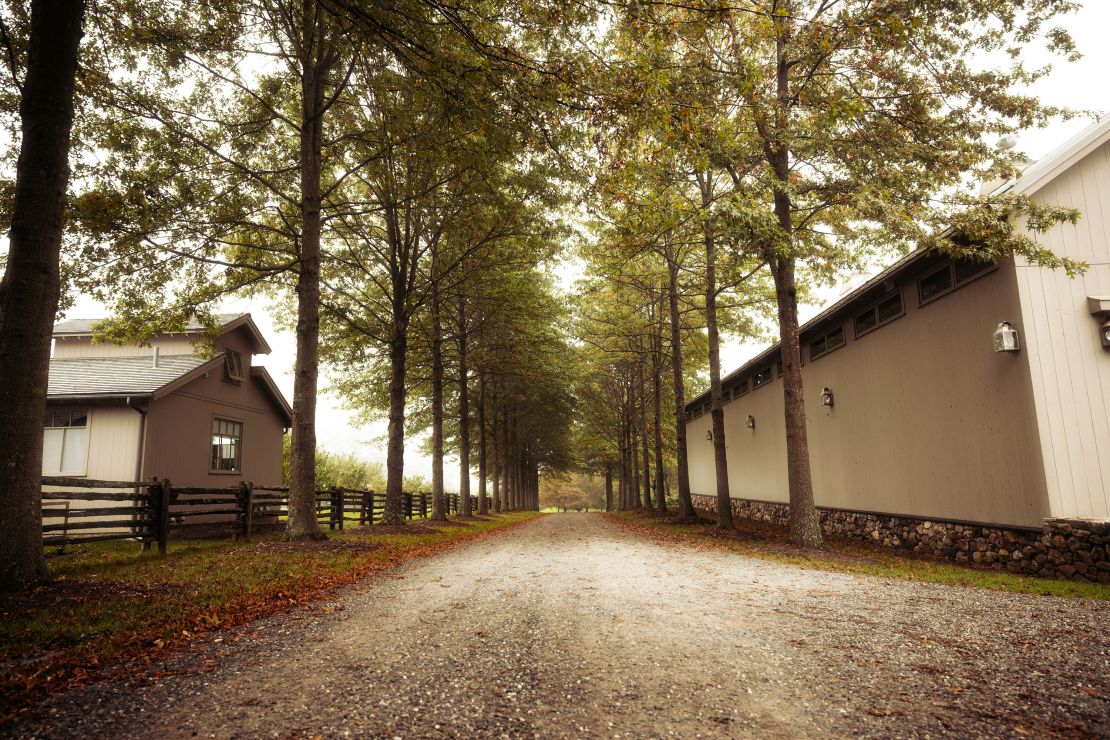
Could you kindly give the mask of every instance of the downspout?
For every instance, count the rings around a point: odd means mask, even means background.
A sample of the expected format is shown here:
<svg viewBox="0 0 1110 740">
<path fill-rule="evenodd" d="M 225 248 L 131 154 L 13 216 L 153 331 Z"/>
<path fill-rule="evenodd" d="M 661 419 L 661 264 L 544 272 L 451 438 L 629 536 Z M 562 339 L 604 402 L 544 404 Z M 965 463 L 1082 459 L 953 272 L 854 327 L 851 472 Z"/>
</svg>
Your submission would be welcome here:
<svg viewBox="0 0 1110 740">
<path fill-rule="evenodd" d="M 133 404 L 130 395 L 125 398 L 125 405 L 135 411 L 139 414 L 139 431 L 138 438 L 137 455 L 134 478 L 132 479 L 136 482 L 142 481 L 145 447 L 146 419 L 147 411 Z M 142 502 L 136 501 L 135 503 L 136 507 L 140 507 Z M 134 516 L 136 523 L 139 517 L 138 512 Z"/>
</svg>

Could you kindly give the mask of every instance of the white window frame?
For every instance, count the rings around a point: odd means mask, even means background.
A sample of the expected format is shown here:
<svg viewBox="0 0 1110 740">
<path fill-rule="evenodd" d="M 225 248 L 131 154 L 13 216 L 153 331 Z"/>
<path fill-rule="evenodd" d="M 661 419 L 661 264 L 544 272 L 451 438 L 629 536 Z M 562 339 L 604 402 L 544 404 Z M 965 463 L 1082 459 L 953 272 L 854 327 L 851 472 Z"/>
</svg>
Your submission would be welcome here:
<svg viewBox="0 0 1110 740">
<path fill-rule="evenodd" d="M 46 435 L 52 431 L 61 433 L 62 439 L 60 447 L 59 468 L 65 457 L 65 439 L 67 431 L 71 429 L 83 429 L 85 438 L 82 453 L 82 466 L 76 469 L 68 470 L 61 469 L 57 470 L 46 469 L 44 456 L 42 475 L 48 476 L 87 477 L 90 442 L 91 438 L 91 407 L 74 407 L 72 408 L 47 408 L 46 412 L 52 414 L 57 411 L 84 412 L 85 416 L 85 425 L 81 427 L 73 427 L 69 426 L 59 427 L 43 425 L 43 450 L 45 454 Z"/>
</svg>

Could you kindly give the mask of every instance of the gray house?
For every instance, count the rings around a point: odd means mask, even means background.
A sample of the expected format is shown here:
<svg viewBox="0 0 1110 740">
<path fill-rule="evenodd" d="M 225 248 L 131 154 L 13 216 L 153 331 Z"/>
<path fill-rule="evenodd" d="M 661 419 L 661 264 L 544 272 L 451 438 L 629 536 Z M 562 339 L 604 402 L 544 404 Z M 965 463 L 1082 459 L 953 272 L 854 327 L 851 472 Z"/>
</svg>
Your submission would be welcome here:
<svg viewBox="0 0 1110 740">
<path fill-rule="evenodd" d="M 829 530 L 861 534 L 893 544 L 920 544 L 924 523 L 985 526 L 1012 532 L 1039 532 L 1047 519 L 1110 520 L 1110 116 L 1028 168 L 1018 180 L 1002 186 L 1040 201 L 1079 209 L 1083 215 L 1078 225 L 1059 226 L 1037 238 L 1055 253 L 1088 263 L 1087 273 L 1076 278 L 1013 260 L 998 265 L 957 261 L 923 250 L 910 254 L 843 297 L 802 327 L 803 377 L 815 496 Z M 733 508 L 747 516 L 781 518 L 788 497 L 784 421 L 778 345 L 769 348 L 724 378 L 727 456 Z M 714 507 L 715 478 L 707 391 L 688 403 L 688 446 L 692 490 L 705 507 Z"/>
</svg>

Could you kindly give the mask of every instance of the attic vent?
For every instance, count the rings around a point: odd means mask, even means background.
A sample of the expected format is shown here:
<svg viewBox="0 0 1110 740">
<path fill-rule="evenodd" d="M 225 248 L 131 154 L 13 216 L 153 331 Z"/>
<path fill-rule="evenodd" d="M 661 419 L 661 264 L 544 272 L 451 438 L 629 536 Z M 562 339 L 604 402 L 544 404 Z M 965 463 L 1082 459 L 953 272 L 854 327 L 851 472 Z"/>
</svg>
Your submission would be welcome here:
<svg viewBox="0 0 1110 740">
<path fill-rule="evenodd" d="M 232 349 L 225 349 L 225 366 L 224 379 L 233 382 L 240 382 L 244 379 L 242 358 L 240 353 Z"/>
</svg>

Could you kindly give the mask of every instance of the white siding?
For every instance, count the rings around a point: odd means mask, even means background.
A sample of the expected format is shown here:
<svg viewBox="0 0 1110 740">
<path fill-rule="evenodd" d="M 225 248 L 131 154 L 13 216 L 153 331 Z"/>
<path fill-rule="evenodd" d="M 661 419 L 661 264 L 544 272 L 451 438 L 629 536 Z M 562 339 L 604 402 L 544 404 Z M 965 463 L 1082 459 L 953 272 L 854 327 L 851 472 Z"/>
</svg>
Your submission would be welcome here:
<svg viewBox="0 0 1110 740">
<path fill-rule="evenodd" d="M 1055 253 L 1089 263 L 1087 274 L 1070 280 L 1065 274 L 1019 263 L 1016 271 L 1024 321 L 1024 344 L 1029 360 L 1052 516 L 1110 518 L 1110 352 L 1100 345 L 1097 321 L 1089 314 L 1085 297 L 1110 294 L 1110 144 L 1104 144 L 1032 195 L 1039 202 L 1077 208 L 1084 214 L 1077 225 L 1058 227 L 1037 239 Z"/>
<path fill-rule="evenodd" d="M 135 345 L 118 345 L 110 343 L 93 343 L 90 337 L 55 337 L 54 357 L 59 358 L 129 357 L 153 355 L 153 347 L 158 347 L 162 355 L 193 355 L 193 339 L 185 335 L 174 336 L 154 337 L 150 341 L 151 346 L 143 347 Z"/>
</svg>

